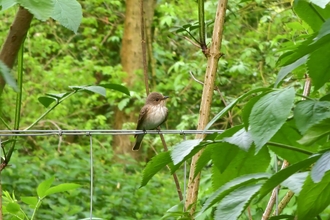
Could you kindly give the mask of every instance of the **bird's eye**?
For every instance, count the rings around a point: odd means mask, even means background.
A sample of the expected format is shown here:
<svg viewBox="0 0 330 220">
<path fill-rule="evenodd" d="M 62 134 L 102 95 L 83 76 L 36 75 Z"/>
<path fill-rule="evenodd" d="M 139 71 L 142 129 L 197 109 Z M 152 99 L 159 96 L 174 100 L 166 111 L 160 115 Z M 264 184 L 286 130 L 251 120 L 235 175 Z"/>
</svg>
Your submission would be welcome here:
<svg viewBox="0 0 330 220">
<path fill-rule="evenodd" d="M 156 100 L 157 101 L 159 101 L 158 97 Z"/>
</svg>

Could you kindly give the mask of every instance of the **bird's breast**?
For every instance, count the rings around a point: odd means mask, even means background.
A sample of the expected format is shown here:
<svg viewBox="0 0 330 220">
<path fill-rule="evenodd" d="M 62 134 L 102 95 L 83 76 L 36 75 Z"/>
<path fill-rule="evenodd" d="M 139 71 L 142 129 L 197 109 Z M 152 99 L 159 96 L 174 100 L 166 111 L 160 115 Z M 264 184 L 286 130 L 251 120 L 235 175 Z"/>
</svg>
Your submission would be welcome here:
<svg viewBox="0 0 330 220">
<path fill-rule="evenodd" d="M 146 130 L 158 128 L 157 127 L 160 125 L 165 121 L 167 115 L 167 111 L 168 111 L 166 107 L 159 105 L 155 106 L 152 106 L 149 110 L 147 114 L 146 121 L 145 119 L 144 127 Z"/>
</svg>

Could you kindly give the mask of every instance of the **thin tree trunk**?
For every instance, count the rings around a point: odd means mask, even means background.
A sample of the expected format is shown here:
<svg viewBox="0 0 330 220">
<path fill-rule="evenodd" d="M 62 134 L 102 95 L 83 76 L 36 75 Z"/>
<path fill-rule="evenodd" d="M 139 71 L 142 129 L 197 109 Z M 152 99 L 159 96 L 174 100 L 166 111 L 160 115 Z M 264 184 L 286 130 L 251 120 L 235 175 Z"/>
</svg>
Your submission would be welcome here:
<svg viewBox="0 0 330 220">
<path fill-rule="evenodd" d="M 205 76 L 204 80 L 204 84 L 200 110 L 199 116 L 199 120 L 197 130 L 203 130 L 209 121 L 210 110 L 211 106 L 214 87 L 214 83 L 216 78 L 216 74 L 218 66 L 218 62 L 221 56 L 220 49 L 222 40 L 223 26 L 225 18 L 225 14 L 227 5 L 227 0 L 219 0 L 215 18 L 212 41 L 208 55 L 208 62 Z M 188 188 L 187 192 L 185 205 L 186 209 L 190 208 L 190 213 L 193 217 L 196 207 L 196 203 L 198 196 L 198 191 L 200 180 L 200 173 L 194 178 L 195 169 L 196 163 L 203 151 L 201 151 L 192 158 L 192 159 L 189 177 Z M 203 138 L 203 135 L 200 134 L 195 136 L 198 138 Z"/>
<path fill-rule="evenodd" d="M 11 69 L 12 69 L 16 60 L 17 55 L 21 45 L 29 29 L 33 16 L 28 10 L 22 7 L 19 7 L 18 11 L 14 20 L 10 28 L 9 32 L 0 52 L 0 60 L 5 64 Z M 1 94 L 4 88 L 5 84 L 5 82 L 1 74 L 0 75 L 0 94 Z"/>
</svg>

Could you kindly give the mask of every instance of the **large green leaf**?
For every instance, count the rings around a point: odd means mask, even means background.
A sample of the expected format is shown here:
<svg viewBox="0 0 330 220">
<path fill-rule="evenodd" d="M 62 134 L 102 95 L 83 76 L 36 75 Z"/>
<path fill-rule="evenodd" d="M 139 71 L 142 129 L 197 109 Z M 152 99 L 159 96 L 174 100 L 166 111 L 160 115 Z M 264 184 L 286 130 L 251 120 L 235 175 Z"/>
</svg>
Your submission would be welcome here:
<svg viewBox="0 0 330 220">
<path fill-rule="evenodd" d="M 311 78 L 313 82 L 315 89 L 316 90 L 323 86 L 330 78 L 330 73 L 329 75 L 330 69 L 330 64 L 328 61 L 327 57 L 329 57 L 330 55 L 330 42 L 324 44 L 319 48 L 312 53 L 311 53 L 307 62 L 307 66 L 309 75 Z M 326 38 L 325 36 L 321 39 Z M 328 39 L 329 41 L 329 36 Z"/>
<path fill-rule="evenodd" d="M 201 155 L 198 159 L 196 163 L 195 169 L 194 178 L 198 175 L 197 174 L 201 172 L 202 170 L 208 163 L 211 159 L 211 155 L 213 154 L 214 147 L 218 147 L 217 146 L 216 144 L 209 144 L 204 150 Z"/>
<path fill-rule="evenodd" d="M 182 162 L 185 157 L 190 154 L 193 149 L 200 144 L 203 139 L 196 139 L 192 140 L 187 140 L 180 143 L 174 146 L 171 155 L 171 157 L 175 166 L 177 164 L 181 162 Z"/>
<path fill-rule="evenodd" d="M 308 55 L 306 55 L 304 56 L 292 63 L 288 65 L 282 67 L 279 72 L 276 79 L 274 86 L 275 87 L 277 87 L 282 81 L 285 77 L 295 69 L 304 64 L 307 62 Z"/>
<path fill-rule="evenodd" d="M 326 172 L 330 170 L 330 151 L 326 151 L 321 157 L 315 164 L 312 169 L 311 173 L 311 177 L 314 182 L 317 183 L 321 181 Z"/>
<path fill-rule="evenodd" d="M 242 110 L 242 116 L 244 127 L 247 131 L 249 127 L 249 118 L 253 107 L 258 100 L 267 94 L 267 92 L 265 92 L 257 96 L 250 99 L 244 106 Z"/>
<path fill-rule="evenodd" d="M 278 155 L 280 157 L 288 161 L 292 164 L 308 158 L 310 155 L 299 151 L 278 146 L 275 145 L 277 144 L 283 144 L 290 147 L 304 150 L 313 153 L 317 152 L 318 148 L 318 146 L 317 145 L 309 146 L 305 146 L 298 143 L 296 142 L 302 137 L 298 131 L 294 123 L 294 120 L 288 120 L 273 137 L 269 143 L 268 141 L 268 148 Z"/>
<path fill-rule="evenodd" d="M 257 152 L 270 140 L 281 127 L 285 122 L 290 113 L 292 107 L 294 102 L 295 92 L 294 88 L 288 88 L 283 90 L 275 91 L 269 93 L 264 96 L 253 106 L 252 111 L 249 118 L 250 126 L 250 133 L 255 143 Z"/>
<path fill-rule="evenodd" d="M 305 100 L 300 102 L 296 105 L 296 106 L 294 110 L 294 117 L 296 125 L 296 126 L 301 133 L 304 134 L 309 128 L 323 120 L 323 119 L 330 118 L 330 101 Z"/>
<path fill-rule="evenodd" d="M 270 156 L 267 148 L 264 148 L 256 154 L 254 148 L 250 148 L 248 152 L 239 149 L 234 145 L 222 143 L 218 145 L 220 146 L 214 148 L 214 152 L 212 155 L 212 160 L 215 166 L 219 171 L 218 175 L 212 177 L 213 188 L 218 188 L 231 180 L 243 175 L 254 173 L 265 172 L 269 166 L 270 160 Z M 220 170 L 224 167 L 226 168 L 222 171 Z"/>
<path fill-rule="evenodd" d="M 329 123 L 330 125 L 330 118 L 327 118 L 309 128 L 303 137 L 298 142 L 298 143 L 306 145 L 310 145 L 312 144 L 326 135 L 328 135 L 330 132 L 330 128 Z"/>
<path fill-rule="evenodd" d="M 281 183 L 292 175 L 300 170 L 304 169 L 312 164 L 320 158 L 320 155 L 316 155 L 300 162 L 293 164 L 286 168 L 281 170 L 273 175 L 265 182 L 260 190 L 260 194 L 259 201 L 267 194 L 277 186 L 281 184 Z"/>
<path fill-rule="evenodd" d="M 232 136 L 231 137 L 227 137 L 223 139 L 224 141 L 237 146 L 243 150 L 248 151 L 253 143 L 253 142 L 252 138 L 249 132 L 244 129 L 246 128 L 242 128 Z"/>
<path fill-rule="evenodd" d="M 58 21 L 61 25 L 76 33 L 79 27 L 82 20 L 82 9 L 80 3 L 75 0 L 55 0 L 54 10 L 53 11 L 51 15 L 53 19 Z"/>
<path fill-rule="evenodd" d="M 324 9 L 320 8 L 320 7 L 309 2 L 305 0 L 295 0 L 293 6 L 294 11 L 298 14 L 298 16 L 308 24 L 315 32 L 319 30 L 321 27 L 323 23 L 326 18 L 329 18 L 329 15 L 326 15 L 326 12 L 330 12 L 328 8 Z"/>
<path fill-rule="evenodd" d="M 19 91 L 16 81 L 10 72 L 10 70 L 7 66 L 7 65 L 4 64 L 2 60 L 0 60 L 0 73 L 7 84 L 10 86 L 17 92 Z"/>
<path fill-rule="evenodd" d="M 306 179 L 309 174 L 309 172 L 305 171 L 307 172 L 302 172 L 296 173 L 290 176 L 285 180 L 281 183 L 281 185 L 288 188 L 292 191 L 297 195 L 299 195 L 304 183 Z"/>
<path fill-rule="evenodd" d="M 298 197 L 297 202 L 297 213 L 298 219 L 311 219 L 316 216 L 326 208 L 330 203 L 330 173 L 327 173 L 319 183 L 314 183 L 310 176 L 308 176 Z"/>
<path fill-rule="evenodd" d="M 258 88 L 253 90 L 252 90 L 242 95 L 238 98 L 233 101 L 222 110 L 205 126 L 204 130 L 208 130 L 217 120 L 225 114 L 232 108 L 240 101 L 244 99 L 250 95 L 256 93 L 269 91 L 272 89 L 268 88 Z"/>
<path fill-rule="evenodd" d="M 19 4 L 28 10 L 38 19 L 44 21 L 48 19 L 51 15 L 53 11 L 54 7 L 54 0 L 37 0 L 39 1 L 31 0 L 16 0 Z"/>
<path fill-rule="evenodd" d="M 38 202 L 38 198 L 36 197 L 20 197 L 21 201 L 25 203 L 26 204 L 28 204 L 31 208 L 35 208 Z"/>
<path fill-rule="evenodd" d="M 1 0 L 0 3 L 1 7 L 2 6 L 1 10 L 3 11 L 6 10 L 11 7 L 17 4 L 17 1 L 15 0 Z"/>
<path fill-rule="evenodd" d="M 119 84 L 100 84 L 99 86 L 109 89 L 111 89 L 117 91 L 118 91 L 127 95 L 130 96 L 130 93 L 127 87 L 123 86 Z"/>
<path fill-rule="evenodd" d="M 79 91 L 87 91 L 99 94 L 105 97 L 106 95 L 106 89 L 104 87 L 100 86 L 69 86 L 69 88 Z"/>
<path fill-rule="evenodd" d="M 203 212 L 218 202 L 227 195 L 231 192 L 240 187 L 244 185 L 247 185 L 251 183 L 266 179 L 270 176 L 268 173 L 253 173 L 255 174 L 250 174 L 238 177 L 228 182 L 224 185 L 215 191 L 205 202 L 200 212 L 201 213 Z"/>
<path fill-rule="evenodd" d="M 235 190 L 223 198 L 217 207 L 215 213 L 215 219 L 238 219 L 238 218 L 246 208 L 255 195 L 257 194 L 262 184 L 254 184 L 252 185 L 245 185 Z"/>
</svg>

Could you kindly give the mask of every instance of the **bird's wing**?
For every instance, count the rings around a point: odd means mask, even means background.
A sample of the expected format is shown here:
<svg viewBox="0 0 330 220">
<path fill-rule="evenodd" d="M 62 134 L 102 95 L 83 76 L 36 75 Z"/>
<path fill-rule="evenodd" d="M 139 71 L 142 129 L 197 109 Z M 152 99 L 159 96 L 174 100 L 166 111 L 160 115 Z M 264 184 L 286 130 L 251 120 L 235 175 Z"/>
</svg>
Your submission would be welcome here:
<svg viewBox="0 0 330 220">
<path fill-rule="evenodd" d="M 146 106 L 144 106 L 141 110 L 139 116 L 136 130 L 143 130 L 143 122 L 146 116 L 148 111 L 148 107 Z"/>
</svg>

